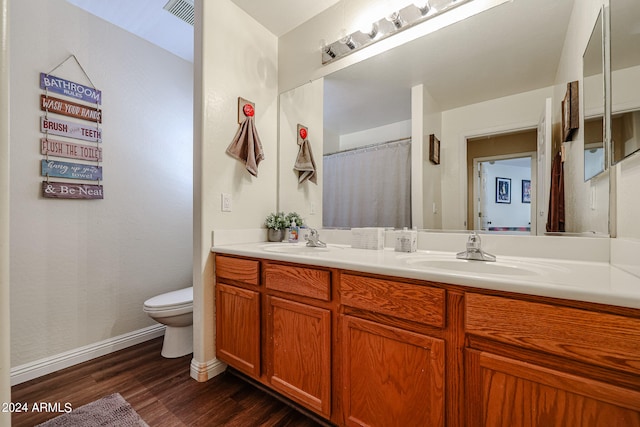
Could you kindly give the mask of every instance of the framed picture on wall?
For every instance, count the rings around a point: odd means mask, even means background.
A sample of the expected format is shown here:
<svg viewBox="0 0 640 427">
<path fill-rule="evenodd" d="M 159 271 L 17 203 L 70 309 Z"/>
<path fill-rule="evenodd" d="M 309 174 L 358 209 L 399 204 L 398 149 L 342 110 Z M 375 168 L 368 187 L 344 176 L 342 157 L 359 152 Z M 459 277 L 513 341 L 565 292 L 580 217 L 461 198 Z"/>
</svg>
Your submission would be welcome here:
<svg viewBox="0 0 640 427">
<path fill-rule="evenodd" d="M 567 91 L 561 103 L 562 111 L 562 142 L 569 142 L 575 130 L 579 128 L 579 90 L 578 81 L 574 81 L 567 84 Z"/>
<path fill-rule="evenodd" d="M 529 180 L 522 180 L 522 203 L 531 203 L 531 181 Z"/>
<path fill-rule="evenodd" d="M 496 177 L 496 203 L 504 203 L 511 204 L 511 178 L 506 178 Z"/>
<path fill-rule="evenodd" d="M 440 141 L 436 138 L 434 134 L 429 134 L 429 159 L 432 163 L 437 165 L 440 164 Z"/>
</svg>

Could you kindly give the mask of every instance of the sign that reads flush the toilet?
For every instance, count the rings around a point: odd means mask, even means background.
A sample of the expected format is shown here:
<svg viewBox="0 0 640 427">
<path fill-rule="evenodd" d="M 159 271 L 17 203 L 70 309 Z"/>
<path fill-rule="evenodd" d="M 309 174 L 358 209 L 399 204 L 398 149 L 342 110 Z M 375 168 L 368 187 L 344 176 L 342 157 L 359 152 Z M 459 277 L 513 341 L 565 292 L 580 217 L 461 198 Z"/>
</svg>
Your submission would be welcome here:
<svg viewBox="0 0 640 427">
<path fill-rule="evenodd" d="M 102 161 L 102 150 L 100 147 L 96 147 L 64 141 L 54 140 L 46 138 L 41 138 L 41 154 L 74 159 L 92 161 L 98 162 Z"/>
<path fill-rule="evenodd" d="M 103 185 L 77 184 L 60 182 L 42 181 L 42 196 L 46 198 L 71 199 L 104 199 Z"/>
</svg>

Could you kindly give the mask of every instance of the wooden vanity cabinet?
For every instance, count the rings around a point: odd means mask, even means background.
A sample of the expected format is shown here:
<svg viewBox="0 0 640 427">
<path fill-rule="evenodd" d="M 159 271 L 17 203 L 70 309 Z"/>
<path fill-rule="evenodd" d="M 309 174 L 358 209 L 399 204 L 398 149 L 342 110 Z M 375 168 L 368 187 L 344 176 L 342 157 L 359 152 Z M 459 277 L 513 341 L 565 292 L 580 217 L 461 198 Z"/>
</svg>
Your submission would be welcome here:
<svg viewBox="0 0 640 427">
<path fill-rule="evenodd" d="M 327 418 L 331 417 L 331 394 L 332 379 L 331 365 L 332 351 L 331 347 L 332 313 L 327 304 L 331 299 L 331 273 L 326 270 L 264 262 L 264 283 L 267 291 L 266 300 L 266 328 L 268 340 L 266 351 L 268 380 L 271 386 L 280 393 Z"/>
<path fill-rule="evenodd" d="M 410 426 L 485 427 L 640 427 L 640 310 L 485 290 L 297 264 L 252 259 L 217 254 L 216 258 L 216 357 L 304 407 L 341 426 L 400 427 Z"/>
<path fill-rule="evenodd" d="M 340 277 L 340 298 L 346 314 L 341 315 L 342 365 L 342 398 L 344 424 L 348 426 L 445 426 L 445 342 L 442 330 L 445 325 L 445 307 L 446 293 L 444 289 L 352 274 L 342 273 Z"/>
<path fill-rule="evenodd" d="M 248 260 L 216 255 L 216 352 L 217 358 L 254 378 L 259 378 L 261 373 L 260 341 L 261 337 L 261 320 L 259 284 L 259 262 L 254 260 Z"/>
<path fill-rule="evenodd" d="M 469 347 L 465 350 L 466 370 L 466 426 L 503 427 L 536 426 L 627 427 L 640 426 L 640 319 L 613 314 L 495 296 L 466 293 L 466 328 L 469 335 Z"/>
</svg>

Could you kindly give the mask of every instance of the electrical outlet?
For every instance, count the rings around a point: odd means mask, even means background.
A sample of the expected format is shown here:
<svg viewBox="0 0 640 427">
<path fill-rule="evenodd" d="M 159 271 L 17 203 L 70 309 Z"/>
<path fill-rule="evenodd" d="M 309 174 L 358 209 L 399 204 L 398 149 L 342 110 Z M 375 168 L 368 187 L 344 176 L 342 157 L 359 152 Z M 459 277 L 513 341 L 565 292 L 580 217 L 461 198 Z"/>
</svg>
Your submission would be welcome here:
<svg viewBox="0 0 640 427">
<path fill-rule="evenodd" d="M 312 202 L 310 205 L 310 215 L 315 215 L 316 213 L 316 207 L 315 203 Z"/>
<path fill-rule="evenodd" d="M 232 199 L 231 194 L 225 193 L 221 193 L 221 211 L 224 212 L 231 212 L 232 210 Z"/>
</svg>

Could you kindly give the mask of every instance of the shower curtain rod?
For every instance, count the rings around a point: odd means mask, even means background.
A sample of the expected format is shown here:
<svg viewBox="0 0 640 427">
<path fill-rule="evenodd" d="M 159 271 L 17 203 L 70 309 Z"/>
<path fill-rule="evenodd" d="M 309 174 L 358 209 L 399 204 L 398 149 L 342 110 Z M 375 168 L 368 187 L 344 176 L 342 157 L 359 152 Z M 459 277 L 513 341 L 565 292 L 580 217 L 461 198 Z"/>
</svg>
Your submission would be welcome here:
<svg viewBox="0 0 640 427">
<path fill-rule="evenodd" d="M 323 154 L 323 157 L 333 155 L 346 153 L 358 150 L 365 150 L 378 147 L 387 144 L 398 143 L 400 142 L 411 141 L 411 137 L 407 137 L 399 139 L 376 143 L 348 149 L 329 153 Z"/>
</svg>

